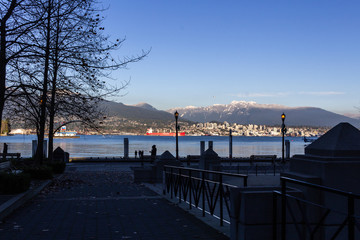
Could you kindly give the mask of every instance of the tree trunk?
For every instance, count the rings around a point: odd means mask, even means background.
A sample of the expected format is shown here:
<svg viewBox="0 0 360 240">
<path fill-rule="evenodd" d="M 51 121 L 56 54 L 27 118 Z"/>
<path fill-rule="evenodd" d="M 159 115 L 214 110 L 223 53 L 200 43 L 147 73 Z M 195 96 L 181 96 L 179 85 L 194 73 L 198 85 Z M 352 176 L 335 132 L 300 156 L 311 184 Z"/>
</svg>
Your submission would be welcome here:
<svg viewBox="0 0 360 240">
<path fill-rule="evenodd" d="M 48 161 L 51 162 L 53 161 L 53 145 L 54 127 L 55 108 L 55 93 L 56 91 L 55 86 L 53 86 L 51 96 L 50 108 L 49 113 L 49 123 L 48 138 L 49 142 L 48 149 L 49 150 L 48 155 Z"/>
<path fill-rule="evenodd" d="M 4 21 L 1 21 L 0 30 L 0 35 L 1 33 L 0 40 L 0 124 L 2 121 L 2 115 L 4 108 L 5 97 L 6 85 L 6 25 Z"/>
<path fill-rule="evenodd" d="M 39 127 L 38 144 L 36 154 L 36 161 L 40 164 L 44 163 L 43 162 L 44 157 L 43 153 L 43 149 L 45 130 L 46 120 L 47 116 L 46 115 L 46 104 L 47 100 L 48 82 L 49 63 L 50 53 L 50 46 L 51 24 L 51 0 L 48 0 L 47 25 L 46 23 L 46 39 L 45 54 L 44 75 L 42 93 L 40 104 L 40 116 Z"/>
<path fill-rule="evenodd" d="M 6 27 L 7 21 L 13 13 L 14 10 L 17 4 L 17 0 L 12 0 L 8 10 L 1 20 L 0 25 L 0 35 L 1 33 L 0 40 L 0 124 L 2 121 L 2 114 L 4 109 L 5 103 L 6 79 L 6 67 L 8 59 L 6 57 L 6 38 L 7 32 Z"/>
<path fill-rule="evenodd" d="M 52 82 L 51 97 L 49 113 L 49 133 L 48 137 L 49 141 L 49 153 L 48 158 L 49 162 L 53 162 L 53 146 L 54 126 L 55 110 L 56 98 L 56 94 L 57 80 L 59 65 L 59 36 L 60 32 L 59 5 L 58 8 L 58 13 L 56 27 L 55 51 L 54 55 L 53 68 L 54 66 Z"/>
</svg>

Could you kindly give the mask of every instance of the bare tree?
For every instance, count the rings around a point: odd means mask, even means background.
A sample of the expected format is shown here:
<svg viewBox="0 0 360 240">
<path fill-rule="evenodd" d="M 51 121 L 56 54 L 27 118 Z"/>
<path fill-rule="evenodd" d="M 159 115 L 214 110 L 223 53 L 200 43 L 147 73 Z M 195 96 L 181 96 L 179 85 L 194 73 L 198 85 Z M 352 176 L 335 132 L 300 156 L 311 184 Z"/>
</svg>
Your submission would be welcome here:
<svg viewBox="0 0 360 240">
<path fill-rule="evenodd" d="M 43 143 L 47 120 L 48 120 L 49 142 L 49 157 L 52 158 L 54 126 L 54 118 L 67 118 L 72 121 L 82 121 L 92 125 L 95 119 L 102 114 L 96 104 L 105 96 L 112 94 L 118 94 L 128 83 L 123 81 L 119 88 L 107 85 L 103 78 L 107 77 L 110 72 L 127 66 L 127 64 L 137 62 L 147 56 L 148 52 L 143 52 L 136 56 L 126 57 L 122 59 L 116 59 L 111 56 L 112 51 L 119 48 L 126 39 L 117 39 L 114 43 L 110 42 L 108 37 L 103 34 L 104 29 L 101 25 L 101 17 L 102 9 L 97 9 L 95 0 L 44 0 L 38 2 L 37 10 L 32 12 L 34 19 L 44 19 L 38 25 L 36 29 L 27 33 L 27 38 L 30 43 L 27 52 L 27 59 L 15 62 L 18 76 L 18 85 L 22 87 L 17 92 L 17 98 L 12 105 L 16 112 L 24 111 L 23 116 L 30 117 L 36 126 L 38 135 L 38 147 L 36 157 L 42 163 Z"/>
<path fill-rule="evenodd" d="M 106 36 L 101 33 L 105 29 L 101 25 L 101 17 L 102 9 L 96 9 L 94 0 L 80 1 L 57 0 L 54 6 L 56 10 L 55 19 L 54 39 L 53 54 L 51 55 L 53 62 L 53 74 L 51 84 L 51 101 L 49 105 L 49 158 L 52 159 L 54 124 L 55 115 L 61 109 L 61 113 L 71 115 L 81 121 L 94 126 L 94 120 L 102 114 L 97 106 L 97 102 L 106 95 L 117 93 L 125 87 L 127 83 L 123 83 L 120 87 L 110 87 L 98 78 L 102 77 L 106 77 L 109 71 L 118 69 L 124 67 L 129 63 L 137 62 L 146 56 L 148 52 L 143 52 L 137 56 L 127 57 L 122 60 L 117 60 L 111 57 L 111 52 L 120 47 L 124 39 L 118 39 L 115 43 L 111 43 Z M 58 88 L 62 96 L 62 101 L 56 101 Z"/>
</svg>

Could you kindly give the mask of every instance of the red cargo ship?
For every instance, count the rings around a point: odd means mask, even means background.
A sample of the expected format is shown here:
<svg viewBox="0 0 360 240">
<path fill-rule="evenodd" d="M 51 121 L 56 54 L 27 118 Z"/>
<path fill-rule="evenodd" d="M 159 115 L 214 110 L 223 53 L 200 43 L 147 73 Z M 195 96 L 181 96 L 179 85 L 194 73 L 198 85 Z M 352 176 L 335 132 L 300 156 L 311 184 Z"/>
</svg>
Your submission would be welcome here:
<svg viewBox="0 0 360 240">
<path fill-rule="evenodd" d="M 153 136 L 176 136 L 176 133 L 174 132 L 166 132 L 162 133 L 156 132 L 156 133 L 152 131 L 151 127 L 150 129 L 147 130 L 146 135 Z M 178 132 L 178 136 L 185 136 L 185 132 Z"/>
</svg>

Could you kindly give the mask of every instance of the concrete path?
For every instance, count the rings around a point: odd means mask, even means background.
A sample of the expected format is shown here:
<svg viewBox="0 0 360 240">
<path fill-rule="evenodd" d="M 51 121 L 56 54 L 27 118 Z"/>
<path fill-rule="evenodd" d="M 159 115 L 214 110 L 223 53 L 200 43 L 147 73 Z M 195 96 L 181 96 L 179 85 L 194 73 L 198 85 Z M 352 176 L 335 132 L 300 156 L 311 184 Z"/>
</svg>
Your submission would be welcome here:
<svg viewBox="0 0 360 240">
<path fill-rule="evenodd" d="M 123 166 L 112 164 L 70 164 L 67 168 L 67 172 L 59 179 L 55 180 L 53 184 L 32 200 L 0 223 L 0 239 L 24 239 L 28 240 L 53 239 L 177 239 L 228 239 L 228 238 L 186 212 L 174 204 L 166 200 L 144 186 L 132 183 L 132 177 L 128 166 Z"/>
</svg>

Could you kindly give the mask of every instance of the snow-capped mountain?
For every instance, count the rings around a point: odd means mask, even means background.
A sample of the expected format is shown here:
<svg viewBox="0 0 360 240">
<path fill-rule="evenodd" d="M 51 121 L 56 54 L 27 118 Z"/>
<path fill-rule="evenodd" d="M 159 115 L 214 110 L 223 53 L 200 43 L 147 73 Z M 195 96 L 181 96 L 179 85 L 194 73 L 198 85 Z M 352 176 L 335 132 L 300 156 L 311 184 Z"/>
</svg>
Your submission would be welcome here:
<svg viewBox="0 0 360 240">
<path fill-rule="evenodd" d="M 222 122 L 226 121 L 230 123 L 247 124 L 276 125 L 281 125 L 281 115 L 284 111 L 286 115 L 286 124 L 292 126 L 334 126 L 341 122 L 348 122 L 356 126 L 360 126 L 360 121 L 356 119 L 351 118 L 338 114 L 330 112 L 320 108 L 310 107 L 289 107 L 281 105 L 269 104 L 257 104 L 256 102 L 234 101 L 229 104 L 217 104 L 205 107 L 197 107 L 191 106 L 183 108 L 175 108 L 167 110 L 170 114 L 177 110 L 179 112 L 180 116 L 191 121 L 200 122 L 204 122 L 217 121 Z"/>
</svg>

